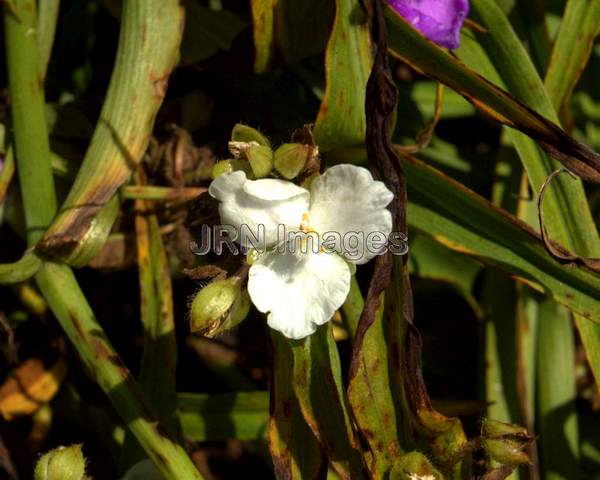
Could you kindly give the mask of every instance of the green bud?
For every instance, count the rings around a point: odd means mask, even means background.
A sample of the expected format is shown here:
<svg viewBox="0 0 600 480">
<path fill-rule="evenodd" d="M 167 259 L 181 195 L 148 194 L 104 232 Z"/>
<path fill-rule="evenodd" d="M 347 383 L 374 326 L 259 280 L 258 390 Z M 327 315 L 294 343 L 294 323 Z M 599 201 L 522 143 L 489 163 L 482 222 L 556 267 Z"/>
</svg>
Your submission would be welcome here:
<svg viewBox="0 0 600 480">
<path fill-rule="evenodd" d="M 246 156 L 253 172 L 256 178 L 261 178 L 267 176 L 271 171 L 273 167 L 273 153 L 270 147 L 259 145 L 253 145 L 246 151 Z"/>
<path fill-rule="evenodd" d="M 318 154 L 318 147 L 296 143 L 282 144 L 274 153 L 274 165 L 277 171 L 285 178 L 291 180 L 300 174 L 304 169 Z"/>
<path fill-rule="evenodd" d="M 212 169 L 211 174 L 212 179 L 215 179 L 222 174 L 232 172 L 234 169 L 234 167 L 231 160 L 223 160 L 218 162 L 214 165 Z"/>
<path fill-rule="evenodd" d="M 482 440 L 482 444 L 486 452 L 491 459 L 503 465 L 523 465 L 531 463 L 530 458 L 524 450 L 527 446 L 528 442 L 524 442 L 517 440 L 512 440 L 507 438 L 499 439 L 490 439 L 492 438 Z"/>
<path fill-rule="evenodd" d="M 59 447 L 43 455 L 37 462 L 34 473 L 34 480 L 83 480 L 87 478 L 85 474 L 85 459 L 81 449 L 81 445 L 74 445 L 67 447 Z"/>
<path fill-rule="evenodd" d="M 392 480 L 413 480 L 417 479 L 422 480 L 443 480 L 443 477 L 438 470 L 435 469 L 425 455 L 419 452 L 414 451 L 403 455 L 400 459 L 395 462 L 390 472 L 389 479 Z"/>
<path fill-rule="evenodd" d="M 199 291 L 192 302 L 191 311 L 191 332 L 201 332 L 204 336 L 213 337 L 236 326 L 247 317 L 250 305 L 250 301 L 246 291 L 242 292 L 240 277 L 232 277 L 227 279 L 214 281 Z"/>
<path fill-rule="evenodd" d="M 265 146 L 270 147 L 270 143 L 268 139 L 257 130 L 251 127 L 241 124 L 236 124 L 232 131 L 231 137 L 231 141 L 236 142 L 255 142 L 261 145 Z"/>
<path fill-rule="evenodd" d="M 525 428 L 519 425 L 501 422 L 496 420 L 484 419 L 482 426 L 482 436 L 488 438 L 516 437 L 518 438 L 527 439 L 527 440 L 531 438 Z"/>
</svg>

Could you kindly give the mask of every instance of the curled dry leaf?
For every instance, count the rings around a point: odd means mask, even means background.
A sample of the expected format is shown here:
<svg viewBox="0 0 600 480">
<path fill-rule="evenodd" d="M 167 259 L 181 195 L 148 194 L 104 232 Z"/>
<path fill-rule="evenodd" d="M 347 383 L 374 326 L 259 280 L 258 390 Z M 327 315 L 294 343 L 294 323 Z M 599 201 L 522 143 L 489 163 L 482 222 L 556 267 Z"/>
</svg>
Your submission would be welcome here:
<svg viewBox="0 0 600 480">
<path fill-rule="evenodd" d="M 542 240 L 546 249 L 552 257 L 571 266 L 582 265 L 591 270 L 600 273 L 600 258 L 590 258 L 582 257 L 569 251 L 564 247 L 558 244 L 549 238 L 544 222 L 542 209 L 543 201 L 546 190 L 550 187 L 552 180 L 562 173 L 567 173 L 576 178 L 574 174 L 566 169 L 562 168 L 555 171 L 547 177 L 540 189 L 537 202 L 539 226 Z"/>
</svg>

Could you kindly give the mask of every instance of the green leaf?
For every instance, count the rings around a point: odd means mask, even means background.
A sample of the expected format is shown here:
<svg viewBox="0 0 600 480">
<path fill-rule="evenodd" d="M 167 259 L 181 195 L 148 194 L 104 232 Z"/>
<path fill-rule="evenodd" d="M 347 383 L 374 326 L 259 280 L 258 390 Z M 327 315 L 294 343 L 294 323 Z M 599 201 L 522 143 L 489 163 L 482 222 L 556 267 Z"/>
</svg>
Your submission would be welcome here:
<svg viewBox="0 0 600 480">
<path fill-rule="evenodd" d="M 498 267 L 538 289 L 546 292 L 557 301 L 593 322 L 600 322 L 600 276 L 584 268 L 568 268 L 561 264 L 547 253 L 538 235 L 525 224 L 458 183 L 412 158 L 402 163 L 407 172 L 409 191 L 409 225 L 427 234 L 450 249 L 471 255 L 484 262 Z"/>
<path fill-rule="evenodd" d="M 141 319 L 144 335 L 144 340 L 139 380 L 145 398 L 169 434 L 178 441 L 182 441 L 181 428 L 177 414 L 176 374 L 177 352 L 174 319 L 172 288 L 169 265 L 157 217 L 151 212 L 149 203 L 139 199 L 136 203 L 136 214 L 135 221 L 138 273 L 140 289 L 140 299 Z M 144 458 L 144 453 L 132 436 L 128 434 L 123 447 L 121 468 L 125 470 Z"/>
<path fill-rule="evenodd" d="M 478 37 L 489 58 L 494 60 L 494 65 L 510 92 L 523 102 L 552 121 L 557 122 L 558 117 L 546 92 L 543 84 L 526 52 L 505 16 L 494 0 L 475 0 L 472 6 L 489 33 Z M 596 248 L 593 244 L 597 242 L 597 236 L 581 182 L 564 177 L 560 182 L 554 183 L 549 191 L 553 196 L 544 206 L 545 215 L 544 219 L 551 236 L 566 247 L 583 255 L 593 255 Z M 560 167 L 560 163 L 550 158 L 528 139 L 517 138 L 515 144 L 527 171 L 532 188 L 537 192 L 551 173 Z M 474 58 L 472 54 L 467 57 L 467 63 Z"/>
<path fill-rule="evenodd" d="M 326 84 L 325 94 L 315 123 L 314 134 L 316 143 L 322 151 L 326 152 L 336 148 L 347 147 L 364 143 L 366 132 L 365 102 L 366 94 L 366 87 L 372 64 L 370 33 L 362 9 L 357 0 L 336 0 L 336 16 L 325 56 Z"/>
<path fill-rule="evenodd" d="M 557 38 L 553 49 L 550 63 L 545 80 L 546 89 L 553 102 L 556 111 L 560 112 L 565 108 L 576 85 L 590 57 L 595 38 L 600 32 L 600 0 L 569 0 L 566 6 Z"/>
<path fill-rule="evenodd" d="M 305 419 L 315 435 L 319 440 L 337 473 L 344 479 L 359 479 L 364 477 L 363 465 L 357 439 L 352 429 L 342 384 L 340 362 L 336 344 L 333 338 L 330 323 L 318 328 L 315 333 L 300 341 L 289 341 L 293 358 L 293 370 L 292 385 Z"/>
<path fill-rule="evenodd" d="M 80 356 L 87 371 L 107 395 L 121 418 L 139 442 L 166 479 L 174 480 L 182 477 L 201 480 L 202 477 L 188 456 L 182 445 L 174 441 L 168 433 L 162 429 L 144 402 L 141 389 L 111 344 L 97 321 L 78 284 L 72 271 L 68 266 L 45 262 L 36 275 L 36 281 L 54 314 Z"/>
<path fill-rule="evenodd" d="M 293 479 L 302 480 L 306 478 L 322 478 L 327 468 L 327 463 L 317 439 L 305 421 L 295 390 L 295 375 L 293 354 L 289 341 L 276 331 L 271 331 L 272 351 L 272 358 L 271 413 L 269 423 L 269 446 L 277 479 Z"/>
<path fill-rule="evenodd" d="M 252 392 L 240 392 L 224 394 L 178 393 L 179 414 L 185 437 L 195 442 L 208 441 L 221 441 L 229 439 L 248 440 L 266 439 L 268 433 L 269 417 L 269 391 L 254 391 Z M 294 426 L 297 434 L 301 431 L 302 424 L 298 423 Z M 316 440 L 305 424 L 304 428 L 313 438 L 313 442 L 316 446 Z M 300 414 L 299 419 L 304 422 Z M 281 406 L 286 405 L 282 401 Z M 305 443 L 306 448 L 309 443 Z"/>
<path fill-rule="evenodd" d="M 251 6 L 253 21 L 253 35 L 255 51 L 254 70 L 256 74 L 264 73 L 273 60 L 274 48 L 274 10 L 277 0 L 251 0 Z"/>
<path fill-rule="evenodd" d="M 537 392 L 539 424 L 538 430 L 540 434 L 539 441 L 541 452 L 541 468 L 545 479 L 566 480 L 579 477 L 579 437 L 575 402 L 577 395 L 575 381 L 575 343 L 573 327 L 569 312 L 563 307 L 547 299 L 540 303 L 538 326 L 540 338 L 545 340 L 539 342 L 537 356 L 538 373 Z"/>
<path fill-rule="evenodd" d="M 331 29 L 332 20 L 334 16 L 334 2 L 318 0 L 277 0 L 275 12 L 275 35 L 277 48 L 287 63 L 293 65 L 309 57 L 324 52 Z"/>
<path fill-rule="evenodd" d="M 410 236 L 410 246 L 409 267 L 411 274 L 421 278 L 445 282 L 454 287 L 459 294 L 468 302 L 474 312 L 481 315 L 481 309 L 473 294 L 474 283 L 482 269 L 482 265 L 467 256 L 457 255 L 433 240 L 429 237 L 419 234 Z"/>
<path fill-rule="evenodd" d="M 207 59 L 221 50 L 229 50 L 242 30 L 247 27 L 247 23 L 231 12 L 225 9 L 214 10 L 199 4 L 197 0 L 184 0 L 183 4 L 185 8 L 185 26 L 181 43 L 181 62 L 185 64 L 195 63 Z"/>
<path fill-rule="evenodd" d="M 600 157 L 584 145 L 571 138 L 557 125 L 543 116 L 545 111 L 538 113 L 519 102 L 504 90 L 486 80 L 452 56 L 422 36 L 390 8 L 386 7 L 385 11 L 387 20 L 389 48 L 392 55 L 400 58 L 428 76 L 441 82 L 458 92 L 477 107 L 481 111 L 495 120 L 503 124 L 525 132 L 572 170 L 582 177 L 595 181 L 600 181 Z M 492 11 L 496 12 L 500 9 L 496 6 Z"/>
<path fill-rule="evenodd" d="M 141 159 L 148 144 L 156 114 L 165 94 L 169 76 L 176 63 L 182 31 L 183 11 L 177 0 L 153 0 L 143 3 L 124 1 L 119 45 L 115 65 L 106 97 L 94 135 L 74 184 L 57 217 L 37 247 L 42 253 L 77 266 L 85 265 L 97 252 L 107 237 L 118 212 L 118 202 L 114 195 L 119 187 L 129 179 L 133 168 Z"/>
<path fill-rule="evenodd" d="M 375 478 L 383 478 L 403 452 L 399 442 L 398 421 L 394 397 L 390 387 L 393 383 L 391 378 L 392 372 L 388 364 L 390 355 L 384 331 L 384 294 L 380 298 L 380 306 L 377 312 L 373 323 L 366 332 L 362 341 L 361 350 L 348 385 L 348 397 L 356 424 L 368 444 L 372 457 L 369 467 L 370 474 Z"/>
</svg>

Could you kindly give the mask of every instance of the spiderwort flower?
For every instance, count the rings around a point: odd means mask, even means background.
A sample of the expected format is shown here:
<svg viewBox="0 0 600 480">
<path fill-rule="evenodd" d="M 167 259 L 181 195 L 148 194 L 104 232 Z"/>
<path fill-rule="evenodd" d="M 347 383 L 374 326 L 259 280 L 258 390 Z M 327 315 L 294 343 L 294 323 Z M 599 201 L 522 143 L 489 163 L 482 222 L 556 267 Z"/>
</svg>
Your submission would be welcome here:
<svg viewBox="0 0 600 480">
<path fill-rule="evenodd" d="M 344 238 L 348 234 L 360 232 L 366 234 L 378 232 L 387 239 L 392 230 L 392 215 L 386 208 L 394 196 L 382 182 L 374 180 L 369 171 L 364 168 L 351 165 L 336 165 L 312 182 L 309 191 L 288 181 L 273 179 L 248 180 L 243 170 L 227 173 L 216 178 L 209 187 L 209 194 L 220 201 L 219 210 L 222 223 L 241 231 L 243 225 L 253 231 L 260 231 L 259 226 L 265 226 L 262 241 L 267 248 L 254 262 L 249 270 L 248 291 L 252 301 L 259 311 L 268 313 L 267 324 L 292 339 L 301 339 L 313 333 L 317 327 L 329 321 L 347 297 L 350 287 L 351 270 L 348 262 L 362 265 L 385 249 L 385 243 L 377 249 L 369 247 L 368 243 L 353 245 L 351 252 L 345 242 L 336 242 L 334 247 L 316 251 L 290 248 L 281 249 L 278 243 L 281 225 L 293 231 L 317 233 L 320 237 L 332 231 Z M 246 246 L 242 236 L 239 243 Z"/>
<path fill-rule="evenodd" d="M 458 48 L 460 40 L 460 30 L 469 11 L 469 0 L 388 0 L 389 4 L 416 29 L 429 39 L 440 46 L 452 49 Z"/>
</svg>

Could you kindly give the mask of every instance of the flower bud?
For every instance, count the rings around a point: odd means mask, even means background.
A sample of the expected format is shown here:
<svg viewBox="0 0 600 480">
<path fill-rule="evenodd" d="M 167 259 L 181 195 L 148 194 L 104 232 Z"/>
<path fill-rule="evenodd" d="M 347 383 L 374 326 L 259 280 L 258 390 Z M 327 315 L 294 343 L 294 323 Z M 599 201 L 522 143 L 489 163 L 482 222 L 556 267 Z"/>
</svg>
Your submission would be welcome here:
<svg viewBox="0 0 600 480">
<path fill-rule="evenodd" d="M 525 442 L 517 440 L 513 440 L 506 438 L 499 439 L 490 438 L 481 440 L 483 447 L 490 458 L 495 461 L 503 465 L 523 465 L 531 463 L 530 458 L 524 450 L 527 446 L 529 442 Z"/>
<path fill-rule="evenodd" d="M 223 160 L 218 162 L 214 165 L 212 169 L 211 174 L 212 179 L 215 179 L 222 174 L 232 172 L 234 169 L 234 167 L 231 160 Z"/>
<path fill-rule="evenodd" d="M 442 480 L 443 476 L 433 467 L 425 455 L 419 452 L 414 451 L 404 455 L 398 460 L 394 464 L 390 472 L 389 479 L 392 480 Z"/>
<path fill-rule="evenodd" d="M 314 146 L 296 143 L 282 144 L 274 153 L 274 164 L 277 171 L 285 178 L 291 180 L 300 174 L 305 168 L 307 164 L 311 163 L 318 154 L 318 147 Z"/>
<path fill-rule="evenodd" d="M 231 139 L 232 142 L 245 142 L 243 143 L 255 142 L 260 145 L 270 147 L 270 143 L 268 139 L 257 130 L 251 127 L 241 124 L 236 124 L 232 130 Z"/>
<path fill-rule="evenodd" d="M 246 152 L 246 156 L 253 172 L 256 178 L 261 178 L 267 176 L 271 171 L 273 167 L 273 153 L 270 147 L 259 145 L 253 145 Z"/>
<path fill-rule="evenodd" d="M 531 438 L 525 428 L 519 425 L 501 422 L 496 420 L 484 419 L 482 425 L 482 436 L 488 438 L 516 437 L 528 440 Z"/>
<path fill-rule="evenodd" d="M 34 473 L 34 480 L 84 480 L 87 478 L 85 474 L 85 460 L 81 449 L 81 445 L 74 445 L 67 447 L 59 447 L 43 455 L 37 462 Z"/>
<path fill-rule="evenodd" d="M 238 325 L 248 314 L 250 302 L 247 292 L 241 290 L 241 280 L 237 277 L 232 277 L 227 279 L 214 281 L 199 291 L 192 302 L 191 311 L 191 332 L 199 332 L 208 337 L 213 337 Z"/>
</svg>

